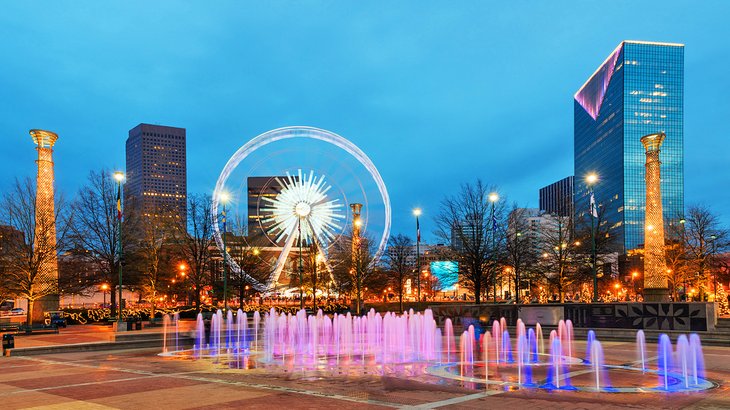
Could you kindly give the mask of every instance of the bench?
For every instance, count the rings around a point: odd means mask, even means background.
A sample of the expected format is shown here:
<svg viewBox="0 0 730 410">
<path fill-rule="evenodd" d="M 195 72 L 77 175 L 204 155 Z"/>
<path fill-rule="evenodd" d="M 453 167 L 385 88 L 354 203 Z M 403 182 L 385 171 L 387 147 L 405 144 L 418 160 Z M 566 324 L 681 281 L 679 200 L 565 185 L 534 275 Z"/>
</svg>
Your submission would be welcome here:
<svg viewBox="0 0 730 410">
<path fill-rule="evenodd" d="M 17 331 L 18 331 L 19 327 L 19 323 L 14 323 L 9 322 L 5 323 L 0 323 L 0 332 Z"/>
<path fill-rule="evenodd" d="M 54 325 L 36 324 L 31 325 L 24 325 L 18 326 L 17 335 L 21 335 L 23 334 L 27 335 L 34 334 L 59 333 L 58 326 Z"/>
</svg>

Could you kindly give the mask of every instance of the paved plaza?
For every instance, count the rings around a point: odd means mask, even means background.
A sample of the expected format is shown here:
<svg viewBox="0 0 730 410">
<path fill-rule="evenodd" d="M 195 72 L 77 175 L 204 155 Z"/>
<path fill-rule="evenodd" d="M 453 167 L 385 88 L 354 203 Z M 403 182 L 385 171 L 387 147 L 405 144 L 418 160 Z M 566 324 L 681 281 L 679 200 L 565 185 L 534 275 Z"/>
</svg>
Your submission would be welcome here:
<svg viewBox="0 0 730 410">
<path fill-rule="evenodd" d="M 157 408 L 193 409 L 222 408 L 310 408 L 315 409 L 410 408 L 589 409 L 621 407 L 628 408 L 730 408 L 730 394 L 725 382 L 730 374 L 730 348 L 709 346 L 704 348 L 708 378 L 719 386 L 706 392 L 686 394 L 640 393 L 621 394 L 530 390 L 483 390 L 483 386 L 468 386 L 422 374 L 399 377 L 375 375 L 340 375 L 255 368 L 235 369 L 205 361 L 158 357 L 160 348 L 90 352 L 74 352 L 49 355 L 6 357 L 0 358 L 0 401 L 3 409 L 30 408 L 122 408 L 126 409 Z M 634 344 L 625 342 L 605 342 L 607 364 L 629 363 L 635 359 Z M 66 334 L 17 339 L 22 346 L 40 346 L 43 338 L 54 344 L 66 336 L 77 343 L 88 339 L 110 337 L 99 332 L 94 336 L 80 329 Z M 576 342 L 576 349 L 581 352 L 585 347 L 583 342 Z M 655 351 L 656 347 L 650 344 L 649 351 Z"/>
</svg>

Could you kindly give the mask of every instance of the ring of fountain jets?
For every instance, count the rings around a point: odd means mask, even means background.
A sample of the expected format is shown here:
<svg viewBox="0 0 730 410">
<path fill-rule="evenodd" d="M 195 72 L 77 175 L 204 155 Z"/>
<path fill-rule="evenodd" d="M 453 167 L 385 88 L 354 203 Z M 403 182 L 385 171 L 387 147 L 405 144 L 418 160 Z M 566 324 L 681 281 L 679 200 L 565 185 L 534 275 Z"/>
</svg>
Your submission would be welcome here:
<svg viewBox="0 0 730 410">
<path fill-rule="evenodd" d="M 418 377 L 425 381 L 449 380 L 474 389 L 531 389 L 625 393 L 656 392 L 691 392 L 709 389 L 718 385 L 704 377 L 704 360 L 700 338 L 697 334 L 679 335 L 674 346 L 666 333 L 660 336 L 656 352 L 647 352 L 643 330 L 636 333 L 636 358 L 628 363 L 612 364 L 605 363 L 603 347 L 593 331 L 588 332 L 585 352 L 575 350 L 571 320 L 564 321 L 544 339 L 540 324 L 529 328 L 519 319 L 512 335 L 504 318 L 493 323 L 490 329 L 480 333 L 471 325 L 457 338 L 451 320 L 446 318 L 443 328 L 438 326 L 431 311 L 379 314 L 372 310 L 363 317 L 346 314 L 324 315 L 321 310 L 315 315 L 308 315 L 303 309 L 295 314 L 280 314 L 273 309 L 262 316 L 257 311 L 250 316 L 240 310 L 235 315 L 229 310 L 225 316 L 220 310 L 206 320 L 199 313 L 194 329 L 181 331 L 177 315 L 164 317 L 164 347 L 161 356 L 209 361 L 212 365 L 241 369 L 258 368 L 325 377 L 369 374 L 411 378 Z"/>
</svg>

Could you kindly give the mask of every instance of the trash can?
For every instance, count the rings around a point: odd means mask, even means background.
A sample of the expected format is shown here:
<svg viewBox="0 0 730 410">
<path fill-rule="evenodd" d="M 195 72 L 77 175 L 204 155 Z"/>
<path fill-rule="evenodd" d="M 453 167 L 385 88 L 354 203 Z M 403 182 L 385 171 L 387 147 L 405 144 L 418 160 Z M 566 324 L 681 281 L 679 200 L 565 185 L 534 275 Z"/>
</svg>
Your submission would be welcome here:
<svg viewBox="0 0 730 410">
<path fill-rule="evenodd" d="M 14 343 L 14 335 L 10 334 L 4 334 L 2 338 L 2 343 L 3 353 L 4 355 L 6 351 L 10 349 L 14 349 L 15 348 Z"/>
</svg>

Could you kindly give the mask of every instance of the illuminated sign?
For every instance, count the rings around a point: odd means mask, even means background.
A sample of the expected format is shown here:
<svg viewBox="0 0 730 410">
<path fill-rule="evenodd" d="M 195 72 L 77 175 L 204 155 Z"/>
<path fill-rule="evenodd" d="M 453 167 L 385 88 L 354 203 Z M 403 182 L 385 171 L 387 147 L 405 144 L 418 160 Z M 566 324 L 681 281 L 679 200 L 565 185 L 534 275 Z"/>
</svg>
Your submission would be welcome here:
<svg viewBox="0 0 730 410">
<path fill-rule="evenodd" d="M 445 291 L 454 291 L 458 282 L 458 262 L 452 261 L 435 261 L 430 263 L 430 269 L 431 273 L 438 281 L 440 290 Z"/>
</svg>

